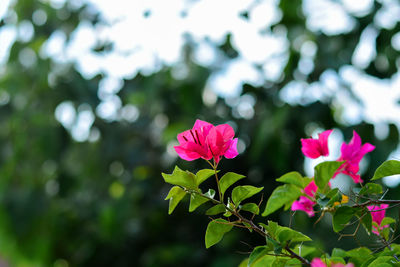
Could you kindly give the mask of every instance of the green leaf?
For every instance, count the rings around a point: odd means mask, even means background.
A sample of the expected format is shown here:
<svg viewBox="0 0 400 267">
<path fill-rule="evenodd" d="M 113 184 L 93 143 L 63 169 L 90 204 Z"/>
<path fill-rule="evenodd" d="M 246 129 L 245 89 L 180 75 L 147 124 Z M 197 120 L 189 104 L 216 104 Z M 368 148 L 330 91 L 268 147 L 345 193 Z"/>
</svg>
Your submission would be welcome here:
<svg viewBox="0 0 400 267">
<path fill-rule="evenodd" d="M 233 227 L 228 221 L 221 219 L 217 219 L 212 221 L 208 224 L 205 236 L 205 242 L 206 248 L 208 248 L 218 243 L 223 237 L 225 233 L 229 232 L 232 228 Z"/>
<path fill-rule="evenodd" d="M 372 254 L 373 254 L 369 249 L 364 247 L 362 247 L 355 249 L 351 250 L 346 253 L 348 257 L 350 257 L 349 263 L 350 262 L 352 262 L 356 265 L 354 266 L 359 266 L 365 262 L 366 262 L 372 258 L 373 258 Z"/>
<path fill-rule="evenodd" d="M 333 216 L 333 228 L 335 232 L 338 232 L 344 229 L 347 223 L 348 223 L 355 213 L 355 212 L 352 207 L 346 206 L 342 206 L 337 209 Z"/>
<path fill-rule="evenodd" d="M 297 244 L 293 250 L 295 253 L 303 257 L 305 257 L 310 254 L 316 251 L 316 248 L 314 247 L 307 246 L 302 244 Z"/>
<path fill-rule="evenodd" d="M 388 225 L 393 224 L 391 223 L 396 223 L 396 220 L 394 218 L 388 217 L 386 217 L 382 220 L 381 225 L 381 226 Z"/>
<path fill-rule="evenodd" d="M 238 267 L 247 267 L 248 265 L 248 260 L 250 259 L 247 258 L 245 259 L 240 263 Z"/>
<path fill-rule="evenodd" d="M 245 178 L 245 176 L 232 172 L 228 172 L 220 179 L 219 183 L 222 196 L 223 198 L 224 194 L 228 188 L 239 180 Z"/>
<path fill-rule="evenodd" d="M 254 249 L 249 258 L 248 265 L 246 266 L 251 267 L 263 267 L 274 266 L 279 267 L 284 266 L 287 260 L 282 261 L 277 257 L 273 255 L 267 255 L 270 251 L 268 247 L 266 246 L 259 246 Z"/>
<path fill-rule="evenodd" d="M 256 261 L 267 254 L 271 251 L 269 247 L 267 246 L 258 246 L 254 248 L 254 249 L 251 253 L 249 257 L 248 264 L 247 266 L 253 266 Z"/>
<path fill-rule="evenodd" d="M 246 186 L 238 186 L 233 189 L 232 194 L 232 200 L 235 205 L 238 206 L 241 202 L 242 201 L 256 194 L 261 191 L 264 187 L 256 187 L 248 185 L 244 185 Z"/>
<path fill-rule="evenodd" d="M 368 267 L 379 267 L 394 266 L 391 264 L 394 259 L 392 256 L 382 256 L 377 258 L 368 265 Z"/>
<path fill-rule="evenodd" d="M 284 184 L 286 185 L 279 186 L 273 191 L 270 197 L 267 202 L 266 207 L 263 213 L 262 212 L 262 216 L 266 216 L 274 212 L 283 206 L 298 199 L 299 197 L 302 193 L 300 188 L 294 185 L 290 184 Z"/>
<path fill-rule="evenodd" d="M 186 171 L 181 170 L 178 166 L 175 166 L 175 168 L 172 174 L 168 174 L 162 173 L 163 179 L 164 177 L 165 182 L 175 185 L 181 186 L 190 189 L 197 189 L 197 186 L 196 177 L 193 173 Z"/>
<path fill-rule="evenodd" d="M 334 248 L 332 251 L 331 256 L 334 257 L 339 257 L 343 258 L 347 256 L 346 251 L 342 249 L 338 248 Z"/>
<path fill-rule="evenodd" d="M 391 176 L 393 175 L 400 174 L 400 161 L 394 160 L 388 160 L 390 161 L 385 161 L 383 164 L 378 167 L 374 174 L 374 175 L 371 180 L 375 180 L 380 179 L 387 176 Z"/>
<path fill-rule="evenodd" d="M 181 201 L 186 194 L 186 193 L 182 188 L 178 186 L 175 186 L 171 188 L 165 200 L 168 200 L 169 198 L 169 209 L 168 214 L 171 214 L 180 201 Z"/>
<path fill-rule="evenodd" d="M 279 225 L 275 222 L 268 220 L 268 225 L 267 225 L 260 223 L 258 224 L 261 225 L 263 227 L 272 238 L 276 238 L 276 233 L 279 228 Z"/>
<path fill-rule="evenodd" d="M 196 179 L 197 186 L 198 186 L 203 182 L 209 178 L 213 175 L 214 175 L 215 171 L 212 169 L 202 169 L 197 172 L 195 177 Z M 219 172 L 218 170 L 217 172 Z"/>
<path fill-rule="evenodd" d="M 220 213 L 224 213 L 226 211 L 225 206 L 224 204 L 219 204 L 217 205 L 216 205 L 212 207 L 206 211 L 206 215 L 215 215 Z"/>
<path fill-rule="evenodd" d="M 303 189 L 310 183 L 312 179 L 303 177 L 302 176 L 300 173 L 296 172 L 290 172 L 286 174 L 275 180 L 277 181 L 289 184 L 292 184 L 297 186 Z"/>
<path fill-rule="evenodd" d="M 381 194 L 382 192 L 382 186 L 378 184 L 374 183 L 367 183 L 359 192 L 360 195 L 371 194 Z"/>
<path fill-rule="evenodd" d="M 279 226 L 279 228 L 276 233 L 277 239 L 281 244 L 287 242 L 285 241 L 289 241 L 289 243 L 303 242 L 308 241 L 312 241 L 309 237 L 299 232 L 287 227 Z"/>
<path fill-rule="evenodd" d="M 210 200 L 198 194 L 194 193 L 192 193 L 190 199 L 189 212 L 193 212 L 196 209 L 201 205 Z M 206 195 L 211 198 L 213 198 L 215 194 L 215 190 L 211 189 L 204 195 Z"/>
<path fill-rule="evenodd" d="M 328 198 L 331 198 L 335 196 L 339 191 L 339 189 L 337 188 L 335 188 L 330 190 L 326 193 L 326 197 Z"/>
<path fill-rule="evenodd" d="M 319 164 L 314 168 L 315 170 L 315 182 L 319 189 L 323 192 L 325 191 L 325 188 L 329 181 L 333 176 L 337 170 L 342 164 L 344 162 L 332 161 L 327 161 Z"/>
<path fill-rule="evenodd" d="M 368 235 L 371 233 L 372 229 L 372 218 L 371 214 L 368 210 L 367 208 L 362 208 L 364 209 L 360 209 L 357 213 L 357 215 L 361 220 L 361 222 L 366 231 L 367 231 Z"/>
<path fill-rule="evenodd" d="M 242 206 L 241 205 L 241 210 L 247 211 L 257 215 L 259 214 L 259 208 L 257 204 L 253 203 L 247 203 Z"/>
</svg>

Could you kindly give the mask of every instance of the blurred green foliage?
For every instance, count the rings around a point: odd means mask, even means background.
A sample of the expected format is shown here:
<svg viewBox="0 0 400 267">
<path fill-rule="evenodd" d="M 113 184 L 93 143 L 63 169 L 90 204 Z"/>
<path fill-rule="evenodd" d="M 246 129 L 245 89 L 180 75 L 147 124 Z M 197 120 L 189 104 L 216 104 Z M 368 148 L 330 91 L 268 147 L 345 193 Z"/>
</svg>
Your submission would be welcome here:
<svg viewBox="0 0 400 267">
<path fill-rule="evenodd" d="M 69 36 L 83 18 L 95 24 L 100 20 L 84 6 L 78 9 L 71 9 L 67 4 L 58 10 L 40 1 L 18 1 L 14 7 L 17 17 L 16 24 L 24 20 L 30 20 L 34 11 L 39 8 L 47 12 L 47 24 L 34 26 L 34 37 L 28 43 L 17 41 L 13 44 L 7 64 L 1 68 L 0 81 L 0 93 L 8 97 L 0 107 L 0 252 L 2 258 L 12 266 L 236 266 L 245 256 L 238 252 L 250 252 L 250 248 L 263 243 L 261 238 L 236 229 L 224 238 L 220 244 L 207 250 L 204 246 L 204 235 L 209 218 L 195 213 L 188 215 L 184 205 L 178 206 L 173 215 L 168 216 L 168 202 L 164 201 L 169 188 L 162 180 L 160 172 L 170 173 L 176 163 L 183 169 L 198 169 L 207 167 L 203 161 L 184 162 L 169 155 L 167 149 L 178 133 L 192 126 L 195 119 L 199 118 L 217 124 L 229 121 L 236 125 L 237 134 L 246 144 L 246 151 L 236 159 L 222 162 L 223 173 L 228 170 L 247 175 L 249 182 L 256 186 L 263 186 L 267 196 L 277 185 L 274 179 L 289 171 L 296 170 L 302 172 L 303 164 L 299 140 L 306 135 L 304 127 L 314 125 L 324 128 L 340 128 L 348 141 L 354 128 L 366 142 L 374 144 L 377 148 L 369 157 L 370 166 L 364 177 L 372 177 L 373 171 L 397 147 L 399 136 L 397 128 L 391 124 L 389 135 L 383 140 L 376 139 L 372 125 L 365 123 L 350 126 L 342 125 L 334 119 L 336 111 L 331 104 L 317 102 L 304 106 L 291 106 L 282 102 L 278 95 L 280 89 L 294 78 L 300 55 L 295 49 L 290 49 L 290 58 L 284 70 L 285 78 L 257 89 L 245 83 L 242 94 L 252 94 L 256 99 L 254 117 L 248 120 L 234 116 L 231 107 L 220 97 L 213 106 L 204 105 L 202 95 L 211 70 L 194 64 L 187 56 L 188 76 L 182 80 L 174 79 L 171 67 L 164 67 L 158 72 L 148 76 L 141 74 L 126 82 L 118 95 L 124 104 L 134 104 L 141 113 L 135 122 L 104 120 L 96 116 L 92 128 L 92 134 L 100 134 L 100 138 L 78 143 L 55 118 L 55 109 L 61 102 L 70 101 L 77 111 L 95 110 L 100 101 L 97 92 L 101 74 L 87 81 L 76 71 L 73 64 L 61 64 L 39 56 L 41 47 L 52 32 L 60 29 Z M 357 22 L 355 29 L 346 34 L 329 36 L 307 30 L 299 1 L 281 0 L 280 5 L 283 16 L 281 23 L 287 26 L 290 44 L 300 33 L 305 34 L 319 45 L 314 70 L 307 78 L 309 82 L 317 80 L 322 72 L 328 68 L 336 70 L 344 64 L 351 64 L 351 58 L 361 32 L 368 25 L 379 8 L 377 2 L 371 14 L 354 18 Z M 339 241 L 325 220 L 313 227 L 314 219 L 309 220 L 304 214 L 296 214 L 292 223 L 294 227 L 321 243 L 321 248 L 328 250 L 334 246 L 351 247 L 349 240 Z M 372 63 L 367 72 L 378 77 L 388 77 L 397 71 L 392 54 L 399 54 L 391 48 L 390 37 L 400 29 L 398 23 L 393 31 L 381 31 L 377 43 L 378 52 L 386 55 L 389 62 L 388 69 L 378 69 Z M 37 54 L 34 66 L 27 67 L 20 63 L 19 54 L 27 46 Z M 227 37 L 226 44 L 219 48 L 230 57 L 238 56 Z M 290 213 L 269 218 L 285 224 L 290 222 Z M 59 12 L 68 12 L 68 20 L 60 19 Z M 56 69 L 60 70 L 54 78 L 48 74 Z M 398 190 L 393 190 L 387 197 L 398 195 Z M 8 24 L 3 19 L 0 23 L 0 29 Z M 191 54 L 191 47 L 188 43 L 187 54 Z"/>
</svg>

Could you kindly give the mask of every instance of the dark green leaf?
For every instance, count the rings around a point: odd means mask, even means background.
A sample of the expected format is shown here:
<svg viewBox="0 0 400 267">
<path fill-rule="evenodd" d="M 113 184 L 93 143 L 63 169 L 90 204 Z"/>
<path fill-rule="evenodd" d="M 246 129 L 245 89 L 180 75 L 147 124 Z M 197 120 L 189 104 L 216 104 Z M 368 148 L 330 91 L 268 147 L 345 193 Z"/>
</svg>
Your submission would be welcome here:
<svg viewBox="0 0 400 267">
<path fill-rule="evenodd" d="M 241 210 L 247 211 L 257 215 L 259 214 L 259 208 L 257 204 L 253 203 L 247 203 L 242 206 L 241 205 Z"/>
<path fill-rule="evenodd" d="M 228 221 L 221 219 L 217 219 L 212 221 L 208 224 L 205 236 L 205 242 L 206 248 L 208 248 L 218 243 L 223 237 L 225 233 L 229 232 L 232 228 L 233 227 Z"/>
<path fill-rule="evenodd" d="M 292 184 L 297 186 L 303 189 L 310 183 L 312 179 L 308 178 L 302 177 L 302 175 L 297 172 L 290 172 L 286 174 L 275 180 L 277 181 L 289 184 Z"/>
<path fill-rule="evenodd" d="M 262 216 L 266 216 L 274 212 L 283 206 L 296 200 L 302 193 L 300 188 L 294 185 L 290 184 L 284 184 L 286 185 L 279 186 L 273 191 L 270 197 L 267 202 L 266 208 L 262 214 Z"/>
<path fill-rule="evenodd" d="M 355 213 L 354 209 L 348 206 L 342 206 L 337 209 L 333 216 L 333 228 L 335 232 L 339 232 L 339 231 L 343 230 L 347 223 L 348 223 Z"/>
<path fill-rule="evenodd" d="M 327 161 L 319 164 L 314 168 L 315 172 L 315 182 L 319 189 L 323 192 L 325 191 L 325 188 L 329 181 L 333 176 L 337 170 L 342 164 L 344 162 L 332 161 Z"/>
<path fill-rule="evenodd" d="M 175 185 L 177 185 L 190 189 L 197 189 L 196 177 L 193 173 L 186 171 L 181 170 L 178 166 L 175 166 L 175 168 L 172 174 L 168 174 L 162 173 L 163 179 L 164 177 L 165 182 Z"/>
<path fill-rule="evenodd" d="M 380 179 L 387 176 L 391 176 L 393 175 L 400 174 L 400 161 L 394 160 L 388 160 L 378 167 L 374 174 L 374 175 L 371 180 L 375 180 Z"/>
<path fill-rule="evenodd" d="M 381 194 L 382 192 L 382 186 L 378 184 L 374 183 L 367 183 L 359 192 L 360 195 L 371 194 Z"/>
<path fill-rule="evenodd" d="M 203 182 L 209 178 L 213 175 L 214 175 L 215 171 L 211 169 L 202 169 L 197 172 L 195 177 L 196 179 L 197 186 L 198 186 Z"/>
<path fill-rule="evenodd" d="M 245 178 L 245 176 L 232 172 L 228 172 L 220 179 L 219 183 L 222 196 L 224 196 L 224 194 L 228 188 L 239 180 Z"/>
<path fill-rule="evenodd" d="M 246 186 L 238 186 L 233 189 L 232 194 L 232 199 L 233 203 L 237 206 L 244 200 L 251 197 L 259 192 L 264 188 L 262 187 L 256 187 L 248 185 L 244 185 Z"/>
<path fill-rule="evenodd" d="M 178 186 L 175 186 L 171 188 L 165 200 L 168 200 L 169 198 L 169 209 L 168 214 L 171 214 L 175 208 L 182 199 L 186 194 L 186 193 L 182 188 Z"/>
<path fill-rule="evenodd" d="M 219 205 L 216 205 L 212 207 L 206 211 L 206 215 L 215 215 L 220 213 L 224 213 L 226 210 L 225 205 L 221 204 L 217 204 Z"/>
</svg>

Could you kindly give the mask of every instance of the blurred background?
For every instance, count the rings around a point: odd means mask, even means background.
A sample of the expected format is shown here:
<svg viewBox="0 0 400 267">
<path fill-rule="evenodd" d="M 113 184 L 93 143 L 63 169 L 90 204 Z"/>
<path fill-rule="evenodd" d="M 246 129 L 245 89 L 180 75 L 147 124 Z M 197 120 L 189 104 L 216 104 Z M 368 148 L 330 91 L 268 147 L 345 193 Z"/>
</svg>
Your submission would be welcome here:
<svg viewBox="0 0 400 267">
<path fill-rule="evenodd" d="M 311 176 L 316 162 L 304 159 L 300 150 L 300 138 L 313 136 L 325 129 L 335 129 L 330 140 L 331 159 L 339 158 L 341 142 L 350 140 L 355 129 L 365 141 L 377 146 L 363 161 L 361 171 L 364 180 L 368 180 L 378 165 L 387 159 L 399 159 L 400 93 L 400 2 L 395 0 L 264 0 L 172 0 L 166 1 L 114 0 L 37 0 L 33 1 L 0 0 L 0 266 L 237 266 L 252 248 L 266 241 L 239 228 L 226 235 L 221 243 L 207 250 L 204 245 L 204 235 L 209 218 L 202 214 L 207 205 L 188 215 L 188 198 L 171 215 L 167 216 L 168 204 L 164 199 L 171 186 L 164 183 L 160 172 L 171 173 L 175 164 L 193 171 L 209 167 L 203 161 L 185 162 L 178 159 L 174 149 L 177 133 L 192 127 L 197 117 L 215 124 L 228 123 L 236 130 L 240 155 L 233 160 L 222 160 L 222 171 L 235 171 L 249 177 L 243 183 L 264 187 L 264 200 L 277 185 L 274 179 L 292 170 Z M 322 250 L 329 252 L 335 246 L 350 248 L 365 237 L 338 240 L 332 229 L 329 214 L 314 227 L 315 218 L 310 219 L 304 214 L 279 211 L 267 218 L 259 218 L 258 222 L 274 220 L 310 235 Z M 390 190 L 385 197 L 398 199 L 400 178 L 392 177 L 382 181 Z M 337 177 L 338 185 L 346 190 L 350 177 Z M 377 243 L 366 241 L 365 246 L 378 248 Z M 204 187 L 214 187 L 212 180 Z"/>
</svg>

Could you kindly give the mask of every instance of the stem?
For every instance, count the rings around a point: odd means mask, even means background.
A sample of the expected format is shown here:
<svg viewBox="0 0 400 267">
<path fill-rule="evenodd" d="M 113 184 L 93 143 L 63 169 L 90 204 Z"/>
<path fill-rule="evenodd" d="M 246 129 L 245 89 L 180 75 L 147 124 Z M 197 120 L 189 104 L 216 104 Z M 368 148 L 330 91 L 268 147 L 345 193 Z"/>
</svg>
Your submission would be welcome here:
<svg viewBox="0 0 400 267">
<path fill-rule="evenodd" d="M 224 202 L 220 188 L 219 180 L 217 172 L 217 165 L 214 160 L 214 164 L 213 164 L 209 161 L 207 159 L 207 161 L 212 167 L 214 171 L 217 185 L 218 193 L 220 202 L 222 203 L 219 204 L 224 204 L 223 201 Z"/>
</svg>

